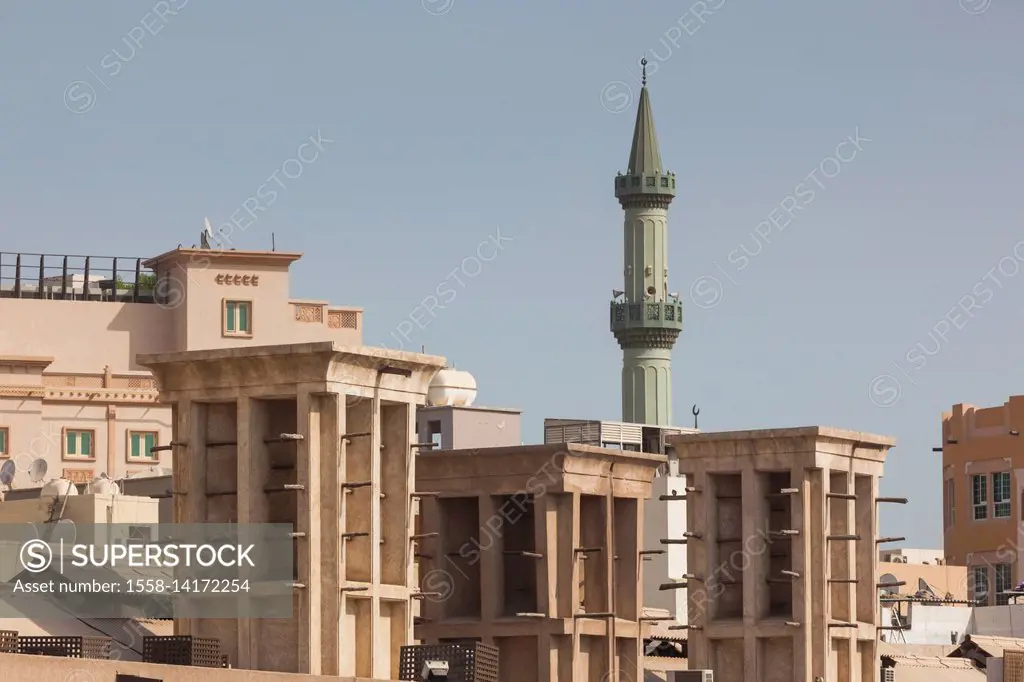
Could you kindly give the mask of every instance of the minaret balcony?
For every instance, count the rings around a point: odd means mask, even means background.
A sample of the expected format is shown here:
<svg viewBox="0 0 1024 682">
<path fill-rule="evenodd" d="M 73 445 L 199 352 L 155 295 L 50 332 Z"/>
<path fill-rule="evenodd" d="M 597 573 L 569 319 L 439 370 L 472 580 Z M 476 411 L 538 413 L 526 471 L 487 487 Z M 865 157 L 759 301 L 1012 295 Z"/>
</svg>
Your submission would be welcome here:
<svg viewBox="0 0 1024 682">
<path fill-rule="evenodd" d="M 610 305 L 610 328 L 613 333 L 633 329 L 655 329 L 682 330 L 682 306 L 680 301 L 674 299 L 668 301 L 646 301 L 639 303 L 624 301 L 612 301 Z"/>
<path fill-rule="evenodd" d="M 650 195 L 661 196 L 670 201 L 676 195 L 676 178 L 674 173 L 666 171 L 652 174 L 634 174 L 630 173 L 618 175 L 615 180 L 615 196 L 619 198 L 641 195 Z"/>
</svg>

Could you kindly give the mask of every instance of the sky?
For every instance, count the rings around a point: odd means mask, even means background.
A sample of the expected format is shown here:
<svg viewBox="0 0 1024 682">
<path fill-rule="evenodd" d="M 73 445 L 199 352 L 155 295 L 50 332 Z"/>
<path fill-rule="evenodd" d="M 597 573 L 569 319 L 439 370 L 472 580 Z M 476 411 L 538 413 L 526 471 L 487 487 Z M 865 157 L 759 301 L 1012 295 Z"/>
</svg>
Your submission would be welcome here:
<svg viewBox="0 0 1024 682">
<path fill-rule="evenodd" d="M 911 498 L 909 506 L 885 505 L 882 531 L 920 547 L 941 547 L 941 415 L 955 403 L 997 405 L 1024 388 L 1019 358 L 1024 293 L 1022 208 L 1024 5 L 1006 0 L 937 0 L 759 3 L 748 0 L 613 2 L 454 0 L 272 2 L 260 0 L 71 3 L 6 0 L 0 8 L 0 233 L 2 250 L 137 257 L 196 243 L 205 216 L 216 226 L 236 220 L 232 247 L 304 252 L 292 273 L 292 295 L 365 307 L 365 343 L 441 354 L 479 381 L 478 404 L 522 408 L 525 442 L 540 442 L 544 417 L 620 419 L 620 352 L 608 328 L 610 291 L 622 287 L 622 215 L 612 183 L 627 161 L 643 56 L 663 159 L 679 181 L 669 220 L 670 284 L 684 299 L 684 328 L 673 353 L 675 424 L 692 427 L 691 407 L 698 404 L 702 431 L 828 425 L 895 437 L 881 492 Z"/>
</svg>

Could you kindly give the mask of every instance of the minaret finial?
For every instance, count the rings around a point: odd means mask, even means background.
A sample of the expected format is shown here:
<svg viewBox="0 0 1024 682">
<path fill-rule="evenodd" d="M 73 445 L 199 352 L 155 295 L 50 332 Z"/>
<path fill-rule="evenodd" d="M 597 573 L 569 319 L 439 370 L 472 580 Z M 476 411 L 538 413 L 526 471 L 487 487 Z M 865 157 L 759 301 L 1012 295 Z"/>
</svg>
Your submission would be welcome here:
<svg viewBox="0 0 1024 682">
<path fill-rule="evenodd" d="M 640 62 L 642 67 L 642 87 L 646 87 L 647 79 L 646 69 L 647 61 L 646 57 L 643 57 Z"/>
</svg>

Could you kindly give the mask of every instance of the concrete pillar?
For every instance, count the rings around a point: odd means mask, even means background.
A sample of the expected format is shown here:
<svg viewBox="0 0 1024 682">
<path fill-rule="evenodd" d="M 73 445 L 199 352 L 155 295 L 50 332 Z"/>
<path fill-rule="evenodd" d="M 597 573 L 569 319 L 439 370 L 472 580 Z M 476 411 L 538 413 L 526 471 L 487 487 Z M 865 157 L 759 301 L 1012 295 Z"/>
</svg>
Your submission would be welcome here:
<svg viewBox="0 0 1024 682">
<path fill-rule="evenodd" d="M 573 552 L 568 553 L 572 564 L 572 580 L 570 586 L 570 592 L 572 596 L 572 611 L 565 617 L 572 619 L 571 660 L 571 682 L 582 682 L 586 677 L 586 673 L 581 668 L 580 642 L 579 627 L 580 621 L 574 618 L 574 614 L 582 610 L 584 594 L 581 594 L 580 584 L 582 555 L 574 551 L 582 546 L 583 537 L 582 518 L 582 495 L 573 491 L 571 504 L 572 516 L 570 521 Z"/>
<path fill-rule="evenodd" d="M 704 466 L 698 462 L 695 474 L 688 479 L 699 492 L 688 492 L 687 509 L 687 528 L 702 537 L 704 541 L 688 542 L 686 546 L 688 570 L 697 574 L 703 580 L 689 582 L 687 590 L 689 598 L 687 622 L 695 628 L 706 628 L 711 597 L 710 591 L 720 589 L 716 584 L 717 576 L 712 572 L 717 558 L 715 550 L 717 540 L 716 525 L 711 523 L 714 505 L 708 503 L 710 481 Z M 688 652 L 691 669 L 710 668 L 706 629 L 688 630 Z M 659 538 L 648 539 L 648 548 L 664 548 Z"/>
<path fill-rule="evenodd" d="M 173 458 L 174 483 L 173 487 L 175 523 L 201 523 L 206 521 L 207 513 L 207 479 L 206 475 L 207 435 L 207 405 L 184 399 L 179 401 L 176 412 L 177 426 L 177 433 L 184 435 L 187 446 L 180 449 L 180 455 Z M 175 621 L 175 634 L 189 635 L 198 630 L 198 619 L 180 619 Z"/>
<path fill-rule="evenodd" d="M 536 562 L 537 612 L 549 618 L 556 618 L 557 602 L 557 560 L 559 548 L 557 533 L 557 507 L 558 501 L 548 494 L 542 494 L 533 498 L 534 527 L 534 549 L 544 557 Z M 557 679 L 557 658 L 551 634 L 545 631 L 540 633 L 537 638 L 538 675 L 540 679 Z"/>
<path fill-rule="evenodd" d="M 870 544 L 872 536 L 868 534 L 859 541 L 842 543 L 833 550 L 839 560 L 836 578 L 857 578 L 857 557 L 865 545 Z M 834 601 L 832 618 L 837 621 L 857 622 L 857 606 L 856 597 L 859 585 L 850 583 L 836 584 L 837 592 L 843 598 Z M 834 525 L 832 533 L 856 534 L 855 502 L 840 498 L 828 499 L 832 518 L 841 520 L 841 529 Z M 860 668 L 857 652 L 857 638 L 853 629 L 845 629 L 841 633 L 833 631 L 829 634 L 840 634 L 848 637 L 839 643 L 847 663 L 840 672 L 840 682 L 852 682 L 852 677 Z M 832 492 L 850 494 L 854 493 L 853 476 L 851 472 L 840 472 L 831 481 L 839 485 L 832 486 Z M 836 612 L 837 601 L 845 607 Z"/>
<path fill-rule="evenodd" d="M 820 544 L 820 539 L 812 538 L 813 528 L 811 521 L 811 498 L 813 491 L 810 477 L 802 466 L 794 466 L 791 470 L 791 486 L 799 490 L 799 494 L 793 497 L 791 511 L 793 528 L 801 531 L 798 540 L 793 541 L 792 567 L 794 571 L 800 574 L 801 578 L 795 582 L 793 597 L 793 620 L 801 624 L 799 629 L 793 633 L 793 662 L 794 680 L 809 680 L 812 667 L 812 651 L 809 644 L 814 625 L 814 615 L 812 607 L 812 597 L 815 587 L 820 581 L 815 577 L 817 566 L 813 563 L 816 549 L 815 543 Z"/>
<path fill-rule="evenodd" d="M 480 552 L 481 614 L 481 622 L 490 623 L 500 618 L 503 606 L 504 583 L 502 565 L 502 558 L 499 539 L 491 534 L 488 525 L 489 520 L 496 517 L 498 505 L 496 499 L 490 495 L 482 494 L 478 496 L 480 532 L 478 540 Z M 488 639 L 485 643 L 493 645 L 494 641 L 490 637 L 491 628 L 487 627 Z"/>
<path fill-rule="evenodd" d="M 321 578 L 322 629 L 321 656 L 322 674 L 338 676 L 341 670 L 341 626 L 343 611 L 341 562 L 342 558 L 341 544 L 342 488 L 344 465 L 340 435 L 344 432 L 344 396 L 337 393 L 319 395 L 319 475 L 320 481 L 319 538 L 310 537 L 309 541 L 319 546 L 319 567 Z"/>
<path fill-rule="evenodd" d="M 857 496 L 856 532 L 862 539 L 858 544 L 856 559 L 856 575 L 859 581 L 856 586 L 856 612 L 858 621 L 875 625 L 878 618 L 878 590 L 876 586 L 879 580 L 876 547 L 873 539 L 877 537 L 878 523 L 877 499 L 878 495 L 879 478 L 874 475 L 857 475 L 854 480 L 854 491 Z M 866 651 L 862 654 L 871 661 L 877 660 L 877 638 L 871 638 L 870 642 L 862 640 Z"/>
<path fill-rule="evenodd" d="M 382 491 L 380 457 L 382 438 L 380 413 L 381 401 L 378 393 L 372 398 L 370 452 L 371 481 L 369 502 L 370 534 L 368 538 L 364 538 L 366 551 L 370 553 L 370 581 L 373 586 L 379 585 L 381 578 L 381 555 L 380 551 L 381 533 L 381 510 L 380 501 Z M 379 591 L 371 587 L 370 605 L 369 640 L 371 644 L 371 668 L 369 676 L 375 678 L 387 678 L 391 673 L 382 669 L 382 664 L 378 656 L 376 643 L 383 635 L 380 620 L 381 608 Z"/>
<path fill-rule="evenodd" d="M 295 619 L 298 630 L 297 643 L 298 672 L 317 675 L 322 671 L 321 644 L 322 627 L 321 622 L 322 586 L 320 571 L 320 546 L 318 542 L 321 535 L 320 512 L 321 497 L 320 462 L 321 427 L 320 398 L 305 391 L 298 393 L 296 404 L 296 416 L 297 432 L 303 439 L 296 442 L 296 483 L 304 487 L 296 491 L 296 531 L 306 535 L 295 539 L 298 551 L 297 582 L 306 587 L 299 589 Z"/>
<path fill-rule="evenodd" d="M 811 619 L 804 627 L 803 636 L 810 641 L 811 667 L 809 680 L 814 676 L 827 677 L 829 654 L 829 632 L 826 609 L 829 597 L 827 581 L 831 576 L 828 547 L 831 543 L 824 538 L 831 530 L 825 510 L 825 496 L 828 485 L 827 470 L 815 469 L 807 472 L 810 482 L 810 492 L 806 509 L 810 518 L 809 547 L 812 566 L 824 568 L 812 572 L 807 599 L 810 603 Z"/>
<path fill-rule="evenodd" d="M 762 474 L 754 469 L 750 460 L 746 460 L 741 474 L 742 516 L 741 536 L 744 542 L 739 567 L 742 571 L 743 595 L 743 625 L 744 675 L 751 679 L 759 679 L 757 668 L 758 659 L 756 625 L 768 612 L 769 586 L 767 582 L 766 565 L 770 551 L 761 555 L 754 555 L 746 550 L 747 542 L 767 530 L 768 508 Z M 789 542 L 784 539 L 780 542 Z"/>
<path fill-rule="evenodd" d="M 602 506 L 604 529 L 603 550 L 599 558 L 604 564 L 604 579 L 601 585 L 604 591 L 606 609 L 615 615 L 603 620 L 606 624 L 605 651 L 608 673 L 606 682 L 619 682 L 619 676 L 617 666 L 617 651 L 615 635 L 616 605 L 615 592 L 615 536 L 614 532 L 615 528 L 614 498 L 612 496 L 611 481 L 606 495 L 602 501 Z"/>
</svg>

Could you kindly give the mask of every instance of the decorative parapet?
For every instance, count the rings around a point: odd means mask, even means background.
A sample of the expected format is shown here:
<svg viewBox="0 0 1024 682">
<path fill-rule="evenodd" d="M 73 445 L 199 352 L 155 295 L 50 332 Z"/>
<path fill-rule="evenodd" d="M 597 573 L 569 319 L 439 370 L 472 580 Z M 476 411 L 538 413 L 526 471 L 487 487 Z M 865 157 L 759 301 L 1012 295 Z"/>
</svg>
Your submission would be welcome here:
<svg viewBox="0 0 1024 682">
<path fill-rule="evenodd" d="M 0 386 L 0 396 L 6 397 L 39 398 L 45 400 L 68 402 L 142 404 L 155 403 L 158 399 L 155 380 L 153 376 L 75 373 L 51 373 L 42 375 L 42 385 L 12 385 Z"/>
<path fill-rule="evenodd" d="M 327 326 L 330 328 L 347 329 L 358 329 L 359 311 L 346 309 L 333 309 L 328 311 L 328 315 Z"/>
<path fill-rule="evenodd" d="M 322 324 L 324 307 L 322 304 L 294 304 L 294 315 L 296 321 L 308 323 L 317 323 Z"/>
<path fill-rule="evenodd" d="M 294 318 L 296 322 L 323 324 L 332 329 L 349 329 L 356 330 L 360 328 L 360 320 L 362 309 L 347 307 L 330 307 L 327 302 L 319 301 L 310 301 L 290 300 L 294 310 Z"/>
<path fill-rule="evenodd" d="M 91 482 L 95 477 L 95 469 L 64 468 L 62 472 L 62 478 L 70 481 L 74 484 L 86 484 Z"/>
</svg>

